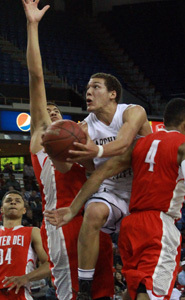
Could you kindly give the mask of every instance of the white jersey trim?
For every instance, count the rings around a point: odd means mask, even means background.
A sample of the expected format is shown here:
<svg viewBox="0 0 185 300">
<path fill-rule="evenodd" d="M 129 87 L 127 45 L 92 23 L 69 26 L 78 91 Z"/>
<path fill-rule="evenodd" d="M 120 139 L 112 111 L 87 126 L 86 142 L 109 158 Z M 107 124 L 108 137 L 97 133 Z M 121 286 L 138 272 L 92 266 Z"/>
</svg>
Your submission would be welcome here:
<svg viewBox="0 0 185 300">
<path fill-rule="evenodd" d="M 67 253 L 67 247 L 66 249 L 65 239 L 62 228 L 56 229 L 56 227 L 51 225 L 48 221 L 45 220 L 45 226 L 47 237 L 47 245 L 49 250 L 49 254 L 50 260 L 54 266 L 51 270 L 52 274 L 54 278 L 54 284 L 56 288 L 56 293 L 59 300 L 67 300 L 72 299 L 72 289 L 71 274 L 69 260 Z M 43 191 L 46 203 L 44 208 L 48 210 L 56 209 L 57 203 L 57 192 L 55 176 L 55 170 L 50 159 L 48 158 L 45 163 L 42 169 L 40 177 L 43 187 Z"/>
<path fill-rule="evenodd" d="M 178 248 L 180 245 L 180 237 L 181 235 L 179 231 L 174 224 L 174 220 L 169 216 L 162 212 L 161 211 L 160 216 L 163 226 L 163 232 L 161 241 L 162 245 L 162 247 L 157 266 L 156 267 L 154 271 L 154 273 L 152 277 L 153 279 L 153 292 L 157 295 L 161 296 L 162 295 L 167 295 L 172 281 L 174 272 L 176 268 L 176 257 L 178 253 Z"/>
</svg>

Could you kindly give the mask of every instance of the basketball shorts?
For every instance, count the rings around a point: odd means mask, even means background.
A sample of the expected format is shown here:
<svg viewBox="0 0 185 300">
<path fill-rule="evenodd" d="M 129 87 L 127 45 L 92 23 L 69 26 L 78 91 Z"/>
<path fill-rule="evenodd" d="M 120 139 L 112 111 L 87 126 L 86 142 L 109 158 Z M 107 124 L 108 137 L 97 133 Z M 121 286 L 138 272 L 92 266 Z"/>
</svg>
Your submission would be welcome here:
<svg viewBox="0 0 185 300">
<path fill-rule="evenodd" d="M 86 202 L 85 207 L 86 208 L 90 203 L 95 202 L 102 202 L 106 204 L 108 206 L 109 210 L 109 215 L 107 220 L 103 227 L 100 229 L 104 232 L 110 234 L 114 232 L 119 232 L 121 222 L 124 216 L 128 215 L 128 205 L 124 199 L 115 194 L 110 191 L 106 190 L 107 191 L 100 191 L 92 195 L 92 197 Z"/>
<path fill-rule="evenodd" d="M 136 292 L 139 285 L 141 283 L 145 285 L 149 296 L 151 300 L 158 299 L 169 299 L 173 289 L 179 266 L 181 247 L 181 236 L 179 231 L 174 224 L 174 221 L 171 217 L 164 213 L 159 211 L 145 211 L 143 212 L 135 212 L 124 218 L 121 225 L 118 244 L 123 264 L 123 272 L 125 276 L 130 295 L 133 300 L 136 298 Z"/>
</svg>

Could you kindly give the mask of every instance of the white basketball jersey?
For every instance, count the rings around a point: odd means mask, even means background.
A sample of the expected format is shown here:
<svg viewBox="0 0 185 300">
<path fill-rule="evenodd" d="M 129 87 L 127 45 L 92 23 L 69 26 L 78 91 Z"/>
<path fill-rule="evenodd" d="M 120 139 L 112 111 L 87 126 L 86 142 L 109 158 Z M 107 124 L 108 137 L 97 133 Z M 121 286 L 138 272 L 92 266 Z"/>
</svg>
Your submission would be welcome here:
<svg viewBox="0 0 185 300">
<path fill-rule="evenodd" d="M 104 145 L 110 142 L 115 140 L 118 133 L 123 124 L 123 114 L 125 110 L 130 106 L 126 104 L 118 104 L 117 109 L 115 113 L 112 121 L 110 125 L 106 125 L 97 119 L 96 115 L 91 112 L 85 120 L 88 125 L 88 132 L 90 137 L 94 142 L 95 144 L 100 145 Z M 130 198 L 132 179 L 132 173 L 131 168 L 127 170 L 122 172 L 108 179 L 104 180 L 103 184 L 101 185 L 100 190 L 106 189 L 110 191 L 114 191 L 114 193 L 122 197 L 125 201 L 129 202 Z M 94 158 L 95 169 L 96 168 L 103 163 L 110 158 Z"/>
</svg>

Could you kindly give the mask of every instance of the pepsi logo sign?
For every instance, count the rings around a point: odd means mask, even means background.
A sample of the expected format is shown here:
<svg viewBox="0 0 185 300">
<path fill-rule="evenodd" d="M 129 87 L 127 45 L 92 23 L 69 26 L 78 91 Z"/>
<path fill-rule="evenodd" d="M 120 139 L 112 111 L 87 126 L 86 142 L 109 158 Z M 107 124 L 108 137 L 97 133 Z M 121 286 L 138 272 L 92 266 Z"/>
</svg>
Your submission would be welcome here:
<svg viewBox="0 0 185 300">
<path fill-rule="evenodd" d="M 25 132 L 30 130 L 30 124 L 31 118 L 29 114 L 25 113 L 21 113 L 17 116 L 16 123 L 18 127 L 21 131 L 25 131 Z"/>
</svg>

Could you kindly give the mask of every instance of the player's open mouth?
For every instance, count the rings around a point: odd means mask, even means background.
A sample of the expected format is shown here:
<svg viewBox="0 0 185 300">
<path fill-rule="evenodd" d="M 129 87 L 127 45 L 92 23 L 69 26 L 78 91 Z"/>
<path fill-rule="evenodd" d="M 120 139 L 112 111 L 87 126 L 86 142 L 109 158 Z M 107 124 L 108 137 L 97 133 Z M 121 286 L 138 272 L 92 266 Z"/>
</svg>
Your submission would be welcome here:
<svg viewBox="0 0 185 300">
<path fill-rule="evenodd" d="M 92 100 L 91 99 L 87 99 L 86 102 L 88 104 L 92 103 Z"/>
</svg>

